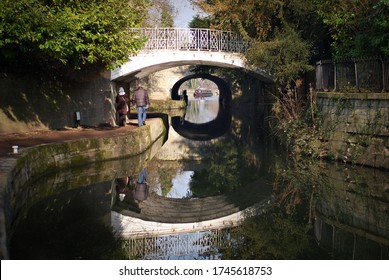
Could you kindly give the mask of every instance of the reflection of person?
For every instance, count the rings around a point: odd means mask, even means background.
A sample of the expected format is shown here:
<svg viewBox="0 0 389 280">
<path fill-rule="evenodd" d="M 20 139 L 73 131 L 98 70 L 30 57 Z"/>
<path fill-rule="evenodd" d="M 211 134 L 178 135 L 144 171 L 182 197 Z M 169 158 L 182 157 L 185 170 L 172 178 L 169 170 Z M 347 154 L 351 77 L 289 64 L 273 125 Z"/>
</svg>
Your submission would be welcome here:
<svg viewBox="0 0 389 280">
<path fill-rule="evenodd" d="M 187 90 L 183 90 L 183 98 L 186 105 L 187 107 L 188 103 L 188 99 Z"/>
<path fill-rule="evenodd" d="M 147 199 L 149 191 L 149 188 L 147 182 L 146 174 L 146 170 L 144 169 L 143 169 L 138 176 L 134 192 L 134 198 L 137 203 L 140 203 Z"/>
<path fill-rule="evenodd" d="M 129 192 L 129 186 L 128 188 L 129 178 L 127 177 L 122 177 L 124 178 L 120 178 L 116 179 L 117 183 L 117 191 L 119 198 L 120 201 L 123 201 L 126 196 Z"/>
<path fill-rule="evenodd" d="M 145 125 L 145 121 L 147 116 L 147 109 L 149 108 L 150 104 L 148 92 L 147 90 L 143 88 L 142 84 L 139 81 L 137 89 L 134 92 L 132 100 L 132 104 L 137 107 L 138 113 L 138 126 L 140 126 Z"/>
<path fill-rule="evenodd" d="M 134 198 L 134 187 L 131 183 L 131 179 L 128 177 L 124 177 L 122 178 L 117 178 L 116 181 L 117 194 L 120 202 L 121 202 L 126 206 L 128 210 L 134 211 L 140 213 L 140 209 L 138 203 Z"/>
<path fill-rule="evenodd" d="M 116 105 L 117 103 L 116 109 L 118 116 L 118 122 L 119 126 L 125 126 L 126 124 L 126 117 L 129 109 L 128 106 L 129 98 L 125 93 L 124 89 L 121 87 L 120 86 L 118 95 L 116 97 Z"/>
</svg>

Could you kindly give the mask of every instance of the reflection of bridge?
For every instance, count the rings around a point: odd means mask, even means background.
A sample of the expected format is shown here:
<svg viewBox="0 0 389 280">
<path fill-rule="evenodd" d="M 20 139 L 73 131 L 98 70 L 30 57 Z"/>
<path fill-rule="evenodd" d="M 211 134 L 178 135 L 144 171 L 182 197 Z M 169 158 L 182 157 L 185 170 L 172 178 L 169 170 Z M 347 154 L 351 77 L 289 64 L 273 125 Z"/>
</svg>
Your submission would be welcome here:
<svg viewBox="0 0 389 280">
<path fill-rule="evenodd" d="M 229 194 L 202 198 L 183 199 L 167 198 L 151 193 L 147 200 L 143 202 L 140 213 L 129 210 L 129 205 L 118 201 L 113 205 L 111 216 L 111 224 L 117 233 L 126 238 L 149 237 L 154 236 L 201 231 L 233 227 L 239 225 L 242 221 L 248 217 L 261 214 L 269 209 L 272 205 L 271 191 L 272 189 L 270 185 L 259 180 L 241 188 Z"/>
<path fill-rule="evenodd" d="M 178 259 L 190 256 L 207 259 L 214 258 L 218 259 L 219 248 L 225 248 L 230 246 L 230 229 L 216 229 L 218 230 L 202 231 L 171 235 L 158 236 L 130 239 L 125 242 L 125 246 L 130 258 L 154 259 L 164 259 L 173 257 Z"/>
<path fill-rule="evenodd" d="M 133 29 L 132 32 L 139 34 L 140 37 L 147 39 L 145 46 L 136 56 L 130 57 L 130 61 L 111 72 L 111 80 L 118 81 L 130 81 L 136 78 L 142 78 L 154 72 L 178 66 L 189 65 L 206 65 L 230 68 L 242 68 L 250 70 L 260 78 L 265 81 L 272 82 L 272 78 L 259 69 L 253 69 L 247 64 L 242 53 L 246 51 L 248 47 L 248 43 L 244 41 L 242 37 L 232 32 L 208 29 L 170 28 L 157 28 L 155 29 Z"/>
<path fill-rule="evenodd" d="M 187 139 L 204 141 L 214 139 L 220 136 L 225 134 L 230 127 L 231 123 L 231 115 L 230 108 L 219 102 L 220 104 L 217 109 L 217 113 L 216 117 L 212 120 L 207 122 L 199 123 L 194 122 L 190 118 L 176 117 L 171 117 L 171 124 L 175 131 L 180 135 Z M 192 109 L 199 101 L 201 105 L 205 104 L 202 100 L 194 100 L 189 102 L 189 107 L 188 105 L 186 116 L 188 116 L 188 111 Z M 206 115 L 210 115 L 203 111 L 204 109 L 200 107 L 202 110 L 196 113 L 201 116 Z M 219 101 L 213 101 L 214 103 Z"/>
</svg>

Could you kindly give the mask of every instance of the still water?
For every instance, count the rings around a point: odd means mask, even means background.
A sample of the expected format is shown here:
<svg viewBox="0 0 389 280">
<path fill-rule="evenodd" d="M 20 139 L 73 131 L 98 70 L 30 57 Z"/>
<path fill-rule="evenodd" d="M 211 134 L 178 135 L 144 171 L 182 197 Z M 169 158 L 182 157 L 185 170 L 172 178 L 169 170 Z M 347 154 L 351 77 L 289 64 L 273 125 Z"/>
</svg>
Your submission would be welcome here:
<svg viewBox="0 0 389 280">
<path fill-rule="evenodd" d="M 261 121 L 254 116 L 246 116 L 232 111 L 215 98 L 189 99 L 186 114 L 172 118 L 167 141 L 154 157 L 147 153 L 132 158 L 92 164 L 75 169 L 67 169 L 30 183 L 28 189 L 29 202 L 16 212 L 11 234 L 10 253 L 12 259 L 236 259 L 389 259 L 389 176 L 387 172 L 367 168 L 309 160 L 294 161 L 288 158 L 283 148 L 264 133 L 260 133 Z M 143 236 L 138 227 L 152 227 L 155 222 L 169 229 L 159 234 L 150 234 L 151 228 Z M 177 231 L 183 225 L 204 225 L 202 229 Z M 238 216 L 245 221 L 237 226 Z"/>
</svg>

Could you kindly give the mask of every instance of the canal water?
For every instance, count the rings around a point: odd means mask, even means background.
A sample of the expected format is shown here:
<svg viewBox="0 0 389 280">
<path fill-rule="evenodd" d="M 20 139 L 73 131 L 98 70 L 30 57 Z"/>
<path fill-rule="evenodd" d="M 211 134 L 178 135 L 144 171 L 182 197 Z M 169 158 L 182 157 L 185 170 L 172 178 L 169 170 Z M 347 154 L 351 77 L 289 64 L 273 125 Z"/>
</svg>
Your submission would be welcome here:
<svg viewBox="0 0 389 280">
<path fill-rule="evenodd" d="M 62 171 L 28 184 L 29 201 L 16 215 L 11 232 L 10 253 L 11 259 L 287 259 L 389 259 L 389 172 L 338 163 L 331 163 L 308 159 L 297 161 L 290 159 L 283 148 L 261 129 L 262 122 L 256 114 L 250 114 L 249 110 L 237 114 L 229 104 L 220 103 L 217 96 L 212 98 L 190 99 L 185 114 L 170 118 L 169 138 L 159 152 L 151 158 L 147 152 L 132 158 L 104 162 Z M 158 235 L 138 235 L 132 238 L 120 236 L 120 230 L 113 222 L 113 216 L 127 215 L 136 219 L 133 225 L 129 224 L 127 229 L 137 228 L 140 220 L 170 224 L 196 223 L 211 219 L 218 220 L 237 212 L 246 213 L 246 219 L 239 225 L 225 223 L 217 227 L 179 233 L 171 232 Z M 249 214 L 246 210 L 258 204 L 261 211 Z M 202 213 L 195 207 L 201 202 Z"/>
</svg>

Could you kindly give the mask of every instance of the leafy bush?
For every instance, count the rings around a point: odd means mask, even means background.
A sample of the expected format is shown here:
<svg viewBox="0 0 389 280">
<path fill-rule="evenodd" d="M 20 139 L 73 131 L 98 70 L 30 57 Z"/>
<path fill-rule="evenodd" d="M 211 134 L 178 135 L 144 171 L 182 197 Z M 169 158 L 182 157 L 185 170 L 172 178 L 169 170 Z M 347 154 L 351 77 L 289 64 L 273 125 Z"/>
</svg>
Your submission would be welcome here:
<svg viewBox="0 0 389 280">
<path fill-rule="evenodd" d="M 128 60 L 129 55 L 134 54 L 142 45 L 142 40 L 128 30 L 132 27 L 140 27 L 145 17 L 150 1 L 146 0 L 130 0 L 126 1 L 118 0 L 28 0 L 14 1 L 10 0 L 2 0 L 0 4 L 0 59 L 9 64 L 17 63 L 21 60 L 27 64 L 44 64 L 65 65 L 70 68 L 80 69 L 84 66 L 92 64 L 99 64 L 111 68 Z"/>
</svg>

